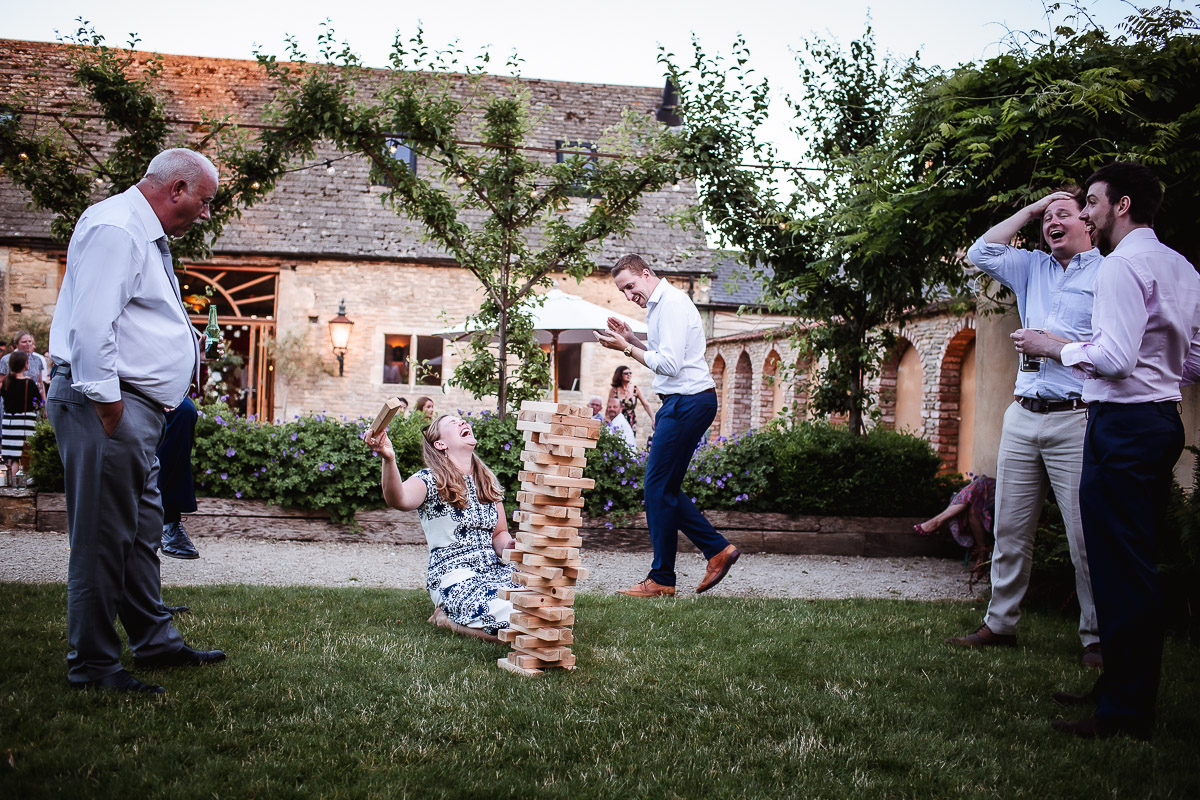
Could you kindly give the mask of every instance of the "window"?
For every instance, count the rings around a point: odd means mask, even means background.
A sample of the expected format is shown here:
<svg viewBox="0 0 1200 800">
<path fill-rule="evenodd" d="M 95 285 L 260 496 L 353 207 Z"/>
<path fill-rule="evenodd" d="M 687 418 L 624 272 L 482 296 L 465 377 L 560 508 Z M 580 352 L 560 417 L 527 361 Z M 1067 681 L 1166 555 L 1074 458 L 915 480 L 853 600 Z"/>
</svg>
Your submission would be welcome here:
<svg viewBox="0 0 1200 800">
<path fill-rule="evenodd" d="M 590 176 L 598 167 L 597 149 L 593 144 L 586 142 L 557 140 L 556 145 L 556 163 L 566 163 L 581 156 L 587 156 L 584 168 L 585 173 Z M 596 196 L 588 193 L 582 184 L 575 184 L 569 193 L 575 196 L 588 197 Z"/>
<path fill-rule="evenodd" d="M 557 351 L 557 360 L 558 386 L 561 391 L 580 391 L 582 345 L 578 343 L 567 344 L 559 343 Z M 543 344 L 542 349 L 549 359 L 550 344 Z M 550 374 L 551 382 L 547 388 L 552 388 L 554 376 Z"/>
<path fill-rule="evenodd" d="M 404 386 L 440 386 L 443 382 L 443 339 L 432 335 L 398 334 L 384 334 L 383 384 Z"/>
<path fill-rule="evenodd" d="M 416 154 L 411 147 L 405 144 L 404 134 L 394 134 L 384 139 L 384 155 L 416 174 L 417 164 Z M 392 186 L 391 177 L 374 165 L 371 171 L 371 181 L 373 185 Z"/>
</svg>

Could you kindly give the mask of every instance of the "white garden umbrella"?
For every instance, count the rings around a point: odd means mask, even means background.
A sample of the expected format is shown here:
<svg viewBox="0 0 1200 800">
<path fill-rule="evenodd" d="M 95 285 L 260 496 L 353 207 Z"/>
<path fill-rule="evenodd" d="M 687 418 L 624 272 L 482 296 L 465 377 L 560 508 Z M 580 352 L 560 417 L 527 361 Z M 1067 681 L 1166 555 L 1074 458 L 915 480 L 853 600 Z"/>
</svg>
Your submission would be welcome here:
<svg viewBox="0 0 1200 800">
<path fill-rule="evenodd" d="M 550 289 L 540 306 L 533 309 L 532 316 L 539 343 L 550 345 L 555 403 L 558 398 L 558 378 L 557 345 L 562 344 L 596 342 L 593 331 L 606 328 L 608 317 L 615 317 L 626 322 L 637 336 L 644 340 L 647 335 L 646 324 L 557 289 Z M 438 331 L 435 335 L 452 340 L 458 340 L 472 333 L 475 329 L 465 326 Z"/>
</svg>

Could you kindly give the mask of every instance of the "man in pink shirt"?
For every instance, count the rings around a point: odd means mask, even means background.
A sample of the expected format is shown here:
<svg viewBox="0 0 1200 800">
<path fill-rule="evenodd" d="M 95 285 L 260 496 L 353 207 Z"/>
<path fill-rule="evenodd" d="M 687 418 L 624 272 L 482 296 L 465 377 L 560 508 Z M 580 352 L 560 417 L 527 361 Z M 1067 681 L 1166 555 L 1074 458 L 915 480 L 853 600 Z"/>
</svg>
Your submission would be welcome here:
<svg viewBox="0 0 1200 800">
<path fill-rule="evenodd" d="M 1194 382 L 1200 374 L 1200 275 L 1183 256 L 1159 242 L 1151 226 L 1164 192 L 1152 170 L 1137 163 L 1113 163 L 1099 169 L 1086 181 L 1086 204 L 1080 216 L 1090 228 L 1094 244 L 1107 255 L 1096 280 L 1091 342 L 1070 342 L 1026 328 L 1011 335 L 1019 352 L 1048 356 L 1084 372 L 1083 399 L 1090 404 L 1080 487 L 1080 507 L 1104 659 L 1104 673 L 1086 695 L 1055 692 L 1055 700 L 1064 705 L 1098 703 L 1095 715 L 1079 721 L 1055 720 L 1055 729 L 1084 738 L 1106 738 L 1120 733 L 1146 740 L 1152 735 L 1163 644 L 1162 601 L 1156 566 L 1157 537 L 1163 525 L 1174 466 L 1182 451 L 1184 433 L 1179 414 L 1180 384 Z"/>
</svg>

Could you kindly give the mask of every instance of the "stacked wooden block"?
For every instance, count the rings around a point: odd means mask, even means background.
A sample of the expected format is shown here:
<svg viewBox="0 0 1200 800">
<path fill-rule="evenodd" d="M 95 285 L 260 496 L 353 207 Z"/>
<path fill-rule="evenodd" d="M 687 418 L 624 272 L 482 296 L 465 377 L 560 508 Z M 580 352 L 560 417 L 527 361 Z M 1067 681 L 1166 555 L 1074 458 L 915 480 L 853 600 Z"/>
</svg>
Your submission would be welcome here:
<svg viewBox="0 0 1200 800">
<path fill-rule="evenodd" d="M 587 450 L 595 447 L 604 422 L 592 419 L 589 407 L 564 403 L 524 402 L 519 413 L 517 425 L 523 436 L 521 487 L 518 496 L 519 509 L 514 514 L 516 549 L 504 551 L 505 559 L 515 564 L 514 582 L 521 588 L 501 591 L 515 605 L 509 628 L 500 631 L 501 640 L 513 645 L 512 653 L 498 661 L 501 668 L 524 675 L 537 675 L 547 668 L 574 668 L 575 658 L 572 652 L 575 584 L 587 574 L 580 561 L 582 490 L 592 488 L 595 481 L 583 478 Z"/>
</svg>

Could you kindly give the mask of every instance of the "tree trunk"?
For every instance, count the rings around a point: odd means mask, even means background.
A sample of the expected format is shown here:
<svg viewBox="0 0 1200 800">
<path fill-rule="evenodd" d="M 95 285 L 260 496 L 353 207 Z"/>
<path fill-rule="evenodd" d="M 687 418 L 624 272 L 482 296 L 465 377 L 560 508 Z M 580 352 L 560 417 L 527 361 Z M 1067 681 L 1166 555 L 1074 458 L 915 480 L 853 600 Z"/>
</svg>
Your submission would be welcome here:
<svg viewBox="0 0 1200 800">
<path fill-rule="evenodd" d="M 507 396 L 507 323 L 508 309 L 507 305 L 501 304 L 498 316 L 499 327 L 498 358 L 498 414 L 502 417 L 506 416 Z"/>
</svg>

